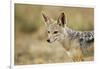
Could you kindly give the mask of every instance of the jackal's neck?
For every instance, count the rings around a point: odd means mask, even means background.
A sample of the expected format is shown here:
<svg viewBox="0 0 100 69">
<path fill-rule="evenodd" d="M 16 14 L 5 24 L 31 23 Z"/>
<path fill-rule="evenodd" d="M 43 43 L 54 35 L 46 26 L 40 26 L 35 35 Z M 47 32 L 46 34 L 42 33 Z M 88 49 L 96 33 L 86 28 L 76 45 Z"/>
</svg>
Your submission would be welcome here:
<svg viewBox="0 0 100 69">
<path fill-rule="evenodd" d="M 80 31 L 76 31 L 68 27 L 67 28 L 66 26 L 65 31 L 68 37 L 75 37 L 79 36 L 82 32 Z"/>
</svg>

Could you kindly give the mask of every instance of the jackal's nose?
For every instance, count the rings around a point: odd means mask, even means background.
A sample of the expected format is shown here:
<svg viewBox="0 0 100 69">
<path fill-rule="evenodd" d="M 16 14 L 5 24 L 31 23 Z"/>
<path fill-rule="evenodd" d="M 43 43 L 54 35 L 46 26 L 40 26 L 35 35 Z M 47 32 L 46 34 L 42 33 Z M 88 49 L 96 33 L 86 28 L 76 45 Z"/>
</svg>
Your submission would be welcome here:
<svg viewBox="0 0 100 69">
<path fill-rule="evenodd" d="M 49 38 L 48 40 L 47 38 L 47 42 L 50 42 Z"/>
</svg>

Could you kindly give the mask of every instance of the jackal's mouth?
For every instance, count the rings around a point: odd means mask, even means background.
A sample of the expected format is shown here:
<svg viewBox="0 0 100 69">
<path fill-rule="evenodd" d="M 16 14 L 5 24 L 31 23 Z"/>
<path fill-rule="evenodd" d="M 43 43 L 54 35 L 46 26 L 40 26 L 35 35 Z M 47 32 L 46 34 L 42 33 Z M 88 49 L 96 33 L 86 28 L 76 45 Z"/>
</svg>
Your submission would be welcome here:
<svg viewBox="0 0 100 69">
<path fill-rule="evenodd" d="M 48 43 L 52 43 L 56 41 L 57 39 L 56 37 L 53 41 L 47 40 Z"/>
<path fill-rule="evenodd" d="M 53 41 L 55 42 L 57 39 L 57 38 Z"/>
</svg>

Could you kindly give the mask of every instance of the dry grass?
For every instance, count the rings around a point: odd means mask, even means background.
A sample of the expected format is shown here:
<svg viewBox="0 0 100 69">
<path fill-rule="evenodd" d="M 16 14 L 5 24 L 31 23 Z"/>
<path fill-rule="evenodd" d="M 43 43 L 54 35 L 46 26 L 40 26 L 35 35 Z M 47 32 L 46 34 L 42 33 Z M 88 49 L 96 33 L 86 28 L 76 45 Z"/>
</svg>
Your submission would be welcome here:
<svg viewBox="0 0 100 69">
<path fill-rule="evenodd" d="M 33 34 L 29 35 L 29 34 L 17 36 L 16 42 L 15 46 L 16 44 L 15 49 L 15 64 L 34 64 L 49 63 L 56 63 L 60 62 L 58 63 L 66 62 L 70 61 L 64 50 L 58 42 L 57 44 L 57 42 L 53 44 L 48 44 L 43 38 L 42 40 L 42 36 L 40 36 L 44 34 L 39 35 L 39 32 L 37 32 L 35 36 L 35 34 L 31 35 Z"/>
</svg>

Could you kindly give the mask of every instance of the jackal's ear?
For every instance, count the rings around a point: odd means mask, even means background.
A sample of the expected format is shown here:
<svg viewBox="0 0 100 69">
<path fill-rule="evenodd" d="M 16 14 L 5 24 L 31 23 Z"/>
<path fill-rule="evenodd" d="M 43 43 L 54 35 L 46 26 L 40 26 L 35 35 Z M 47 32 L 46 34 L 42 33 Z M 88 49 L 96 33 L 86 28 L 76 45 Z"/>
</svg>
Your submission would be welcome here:
<svg viewBox="0 0 100 69">
<path fill-rule="evenodd" d="M 50 21 L 54 21 L 49 17 L 48 18 L 48 14 L 47 16 L 46 14 L 42 12 L 42 15 L 46 25 L 48 25 L 53 22 Z"/>
<path fill-rule="evenodd" d="M 45 22 L 46 22 L 50 19 L 49 18 L 46 14 L 42 12 L 42 16 L 43 16 Z"/>
<path fill-rule="evenodd" d="M 64 12 L 62 12 L 58 18 L 57 24 L 58 22 L 59 26 L 65 27 L 66 25 L 66 20 Z"/>
</svg>

